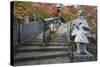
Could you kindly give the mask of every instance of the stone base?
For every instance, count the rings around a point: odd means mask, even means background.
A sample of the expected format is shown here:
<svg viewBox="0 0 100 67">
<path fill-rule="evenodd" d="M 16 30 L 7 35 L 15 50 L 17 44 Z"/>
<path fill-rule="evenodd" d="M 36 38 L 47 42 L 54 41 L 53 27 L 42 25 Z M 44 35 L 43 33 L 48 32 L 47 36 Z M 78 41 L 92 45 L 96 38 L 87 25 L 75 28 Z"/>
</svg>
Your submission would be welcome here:
<svg viewBox="0 0 100 67">
<path fill-rule="evenodd" d="M 73 52 L 74 58 L 74 62 L 80 62 L 89 61 L 93 61 L 94 60 L 94 56 L 91 54 L 90 53 L 86 54 L 82 55 L 84 54 L 78 54 L 75 52 Z"/>
</svg>

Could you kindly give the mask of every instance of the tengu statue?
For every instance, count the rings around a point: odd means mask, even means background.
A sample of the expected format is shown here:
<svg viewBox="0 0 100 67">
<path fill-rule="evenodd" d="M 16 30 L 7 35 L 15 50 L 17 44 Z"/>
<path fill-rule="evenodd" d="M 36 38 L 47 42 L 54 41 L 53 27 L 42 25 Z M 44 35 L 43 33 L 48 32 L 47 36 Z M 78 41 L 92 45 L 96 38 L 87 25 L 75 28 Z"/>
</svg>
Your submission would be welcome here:
<svg viewBox="0 0 100 67">
<path fill-rule="evenodd" d="M 86 48 L 86 47 L 89 43 L 88 37 L 91 37 L 90 30 L 91 32 L 91 29 L 87 23 L 86 19 L 83 17 L 85 16 L 83 16 L 81 11 L 78 12 L 77 20 L 76 18 L 73 22 L 72 20 L 72 29 L 71 36 L 74 36 L 74 41 L 76 45 L 76 53 L 79 54 L 89 54 L 89 53 Z"/>
</svg>

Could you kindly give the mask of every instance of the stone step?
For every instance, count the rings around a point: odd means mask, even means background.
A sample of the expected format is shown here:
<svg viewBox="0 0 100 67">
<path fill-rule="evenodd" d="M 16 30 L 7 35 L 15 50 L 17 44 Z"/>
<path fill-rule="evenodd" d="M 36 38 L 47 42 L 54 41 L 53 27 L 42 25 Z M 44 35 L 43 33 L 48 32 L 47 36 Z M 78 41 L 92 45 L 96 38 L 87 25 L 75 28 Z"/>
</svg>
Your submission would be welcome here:
<svg viewBox="0 0 100 67">
<path fill-rule="evenodd" d="M 52 51 L 50 52 L 35 52 L 21 53 L 17 53 L 14 57 L 14 61 L 17 62 L 27 61 L 31 60 L 35 61 L 33 60 L 45 59 L 58 57 L 67 56 L 69 55 L 69 52 L 65 51 Z"/>
<path fill-rule="evenodd" d="M 65 41 L 65 39 L 63 38 L 59 38 L 61 39 L 53 39 L 56 40 L 61 40 Z"/>
<path fill-rule="evenodd" d="M 20 47 L 16 48 L 15 52 L 17 53 L 28 52 L 37 52 L 48 51 L 46 52 L 51 51 L 67 51 L 69 47 L 67 46 L 49 46 L 45 47 L 35 46 L 26 46 L 28 47 L 24 46 L 22 47 Z"/>
<path fill-rule="evenodd" d="M 60 57 L 55 57 L 44 59 L 34 60 L 30 60 L 18 62 L 15 62 L 14 65 L 17 66 L 30 65 L 35 65 L 46 64 L 50 64 L 63 63 L 69 63 L 70 62 L 70 58 L 67 56 L 64 56 Z"/>
<path fill-rule="evenodd" d="M 42 46 L 42 43 L 23 43 L 25 44 L 18 45 L 15 47 L 19 47 L 28 46 Z M 45 45 L 50 46 L 64 46 L 68 44 L 69 43 L 58 43 L 54 42 L 50 42 Z"/>
<path fill-rule="evenodd" d="M 44 40 L 40 39 L 31 39 L 25 42 L 26 43 L 40 43 Z"/>
<path fill-rule="evenodd" d="M 65 43 L 67 41 L 63 40 L 54 40 L 50 42 L 60 43 L 59 42 L 61 43 Z"/>
<path fill-rule="evenodd" d="M 31 40 L 24 43 L 42 43 L 43 40 L 35 39 L 33 40 Z M 62 43 L 66 41 L 65 40 L 64 38 L 59 38 L 61 39 L 56 39 L 52 40 L 51 38 L 51 42 L 54 41 L 57 43 L 60 42 Z"/>
<path fill-rule="evenodd" d="M 49 42 L 53 43 L 66 43 L 66 41 L 64 40 L 56 40 L 52 41 Z"/>
</svg>

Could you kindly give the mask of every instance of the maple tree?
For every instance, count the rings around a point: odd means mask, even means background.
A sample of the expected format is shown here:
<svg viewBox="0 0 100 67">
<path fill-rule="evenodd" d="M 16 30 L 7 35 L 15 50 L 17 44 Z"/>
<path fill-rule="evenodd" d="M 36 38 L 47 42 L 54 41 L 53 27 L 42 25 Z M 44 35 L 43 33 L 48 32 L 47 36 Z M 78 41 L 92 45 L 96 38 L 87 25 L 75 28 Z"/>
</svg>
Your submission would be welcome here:
<svg viewBox="0 0 100 67">
<path fill-rule="evenodd" d="M 30 15 L 28 14 L 32 12 L 32 6 L 30 2 L 25 2 L 17 1 L 19 2 L 15 1 L 14 4 L 14 14 L 13 12 L 14 16 L 16 16 L 17 17 L 25 15 Z"/>
<path fill-rule="evenodd" d="M 68 22 L 74 19 L 75 19 L 77 11 L 79 11 L 75 8 L 73 7 L 67 7 L 65 6 L 61 8 L 61 14 L 65 21 Z"/>
<path fill-rule="evenodd" d="M 95 6 L 84 5 L 83 7 L 83 11 L 86 18 L 88 22 L 88 23 L 92 29 L 92 32 L 96 32 L 96 28 L 97 20 L 97 7 Z"/>
<path fill-rule="evenodd" d="M 32 18 L 35 17 L 39 20 L 50 17 L 55 17 L 57 14 L 58 6 L 57 8 L 56 4 L 49 3 L 51 4 L 45 3 L 39 3 L 41 2 L 35 3 L 29 2 L 15 1 L 14 4 L 14 12 L 13 10 L 14 17 L 19 18 L 17 17 L 21 17 L 28 16 Z M 74 19 L 75 19 L 76 16 L 79 8 L 77 7 L 78 8 L 73 7 L 61 6 L 59 14 L 61 18 L 62 18 L 66 21 L 64 22 L 68 22 Z M 89 20 L 90 23 L 92 21 L 90 21 L 92 17 L 95 21 L 94 22 L 98 21 L 97 20 L 96 17 L 97 19 L 97 9 L 95 9 L 96 7 L 95 6 L 81 5 L 80 4 L 80 8 L 84 11 L 83 12 L 86 17 L 88 21 Z"/>
<path fill-rule="evenodd" d="M 34 3 L 32 4 L 33 8 L 35 14 L 36 12 L 36 15 L 40 18 L 45 18 L 55 16 L 57 10 L 56 6 L 52 5 L 54 4 L 41 3 Z"/>
</svg>

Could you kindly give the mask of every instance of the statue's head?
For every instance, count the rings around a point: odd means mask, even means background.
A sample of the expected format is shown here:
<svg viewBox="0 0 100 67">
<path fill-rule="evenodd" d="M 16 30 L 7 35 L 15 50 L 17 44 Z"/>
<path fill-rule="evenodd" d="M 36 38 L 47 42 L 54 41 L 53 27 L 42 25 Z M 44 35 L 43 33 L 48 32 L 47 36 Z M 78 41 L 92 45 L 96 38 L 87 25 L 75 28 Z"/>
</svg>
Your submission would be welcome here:
<svg viewBox="0 0 100 67">
<path fill-rule="evenodd" d="M 82 19 L 84 18 L 83 11 L 81 10 L 79 10 L 77 14 L 77 18 Z"/>
<path fill-rule="evenodd" d="M 77 14 L 79 16 L 83 15 L 82 14 L 82 10 L 79 10 Z"/>
</svg>

